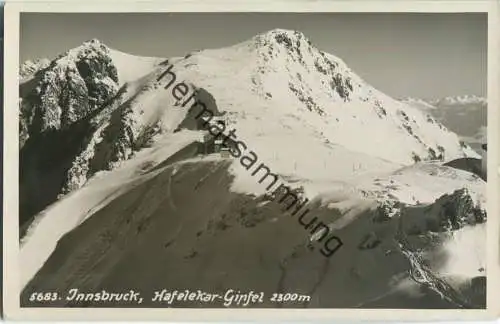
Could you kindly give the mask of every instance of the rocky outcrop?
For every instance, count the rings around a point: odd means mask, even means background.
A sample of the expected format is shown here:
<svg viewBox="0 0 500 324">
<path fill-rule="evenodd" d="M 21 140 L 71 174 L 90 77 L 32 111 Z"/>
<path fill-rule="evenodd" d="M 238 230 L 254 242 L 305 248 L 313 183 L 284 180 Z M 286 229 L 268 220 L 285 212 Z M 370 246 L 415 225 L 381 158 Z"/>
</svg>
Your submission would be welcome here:
<svg viewBox="0 0 500 324">
<path fill-rule="evenodd" d="M 68 51 L 50 63 L 46 68 L 39 72 L 41 74 L 31 92 L 23 96 L 21 104 L 21 113 L 24 133 L 27 127 L 28 137 L 51 129 L 56 130 L 66 128 L 77 121 L 82 119 L 98 109 L 115 95 L 118 90 L 118 80 L 117 71 L 109 56 L 109 49 L 98 41 L 92 40 L 75 49 Z M 25 70 L 30 71 L 34 69 L 26 66 Z"/>
<path fill-rule="evenodd" d="M 435 205 L 441 207 L 439 212 L 436 218 L 441 228 L 454 230 L 462 228 L 467 225 L 474 225 L 484 223 L 486 220 L 486 211 L 483 206 L 475 200 L 468 189 L 464 188 L 456 191 L 450 194 L 445 195 L 441 197 L 436 201 Z"/>
<path fill-rule="evenodd" d="M 384 199 L 379 202 L 373 217 L 374 222 L 381 223 L 392 221 L 400 222 L 401 230 L 408 235 L 417 235 L 432 232 L 438 233 L 461 229 L 465 226 L 470 225 L 483 224 L 486 220 L 487 214 L 484 206 L 471 191 L 466 188 L 461 188 L 451 193 L 445 194 L 438 198 L 431 204 L 414 206 L 410 206 L 393 199 Z"/>
</svg>

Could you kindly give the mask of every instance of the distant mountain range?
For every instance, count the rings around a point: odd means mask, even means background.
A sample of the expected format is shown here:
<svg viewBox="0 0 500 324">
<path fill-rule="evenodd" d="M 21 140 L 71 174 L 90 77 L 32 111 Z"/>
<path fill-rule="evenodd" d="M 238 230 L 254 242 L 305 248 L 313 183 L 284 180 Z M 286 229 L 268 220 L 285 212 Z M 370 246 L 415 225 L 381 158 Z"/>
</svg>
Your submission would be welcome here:
<svg viewBox="0 0 500 324">
<path fill-rule="evenodd" d="M 464 96 L 448 97 L 436 100 L 430 100 L 426 101 L 421 99 L 407 98 L 402 101 L 420 109 L 438 120 L 449 129 L 458 134 L 463 141 L 479 152 L 481 150 L 480 145 L 487 142 L 487 102 L 486 98 L 473 95 L 462 95 Z"/>
<path fill-rule="evenodd" d="M 473 105 L 486 106 L 487 104 L 487 99 L 483 97 L 481 97 L 474 95 L 461 95 L 463 96 L 447 97 L 429 102 L 435 106 L 440 107 L 450 105 Z"/>
</svg>

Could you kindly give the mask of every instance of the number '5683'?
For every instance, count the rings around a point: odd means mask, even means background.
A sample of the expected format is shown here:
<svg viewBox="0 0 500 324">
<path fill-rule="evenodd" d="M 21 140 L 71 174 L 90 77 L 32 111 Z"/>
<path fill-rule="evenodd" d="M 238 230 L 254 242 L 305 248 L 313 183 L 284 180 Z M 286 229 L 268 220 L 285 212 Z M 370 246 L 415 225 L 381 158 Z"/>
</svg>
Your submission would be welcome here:
<svg viewBox="0 0 500 324">
<path fill-rule="evenodd" d="M 32 301 L 45 302 L 49 301 L 53 301 L 58 300 L 58 294 L 54 292 L 40 293 L 42 292 L 35 292 L 31 294 L 29 300 Z"/>
</svg>

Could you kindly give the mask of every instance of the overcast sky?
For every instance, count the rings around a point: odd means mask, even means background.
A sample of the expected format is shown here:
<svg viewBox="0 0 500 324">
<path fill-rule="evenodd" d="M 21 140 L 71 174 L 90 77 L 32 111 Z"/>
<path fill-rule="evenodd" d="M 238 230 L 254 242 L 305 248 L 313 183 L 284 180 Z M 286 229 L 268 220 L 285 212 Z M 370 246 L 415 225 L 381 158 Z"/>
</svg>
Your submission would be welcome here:
<svg viewBox="0 0 500 324">
<path fill-rule="evenodd" d="M 486 14 L 439 14 L 400 13 L 396 14 L 372 13 L 186 13 L 104 13 L 100 14 L 90 13 L 60 14 L 40 13 L 23 13 L 21 17 L 20 51 L 21 61 L 39 57 L 52 57 L 89 39 L 98 38 L 112 48 L 138 55 L 166 57 L 183 55 L 192 50 L 228 46 L 245 40 L 259 33 L 276 28 L 300 30 L 320 49 L 340 57 L 357 73 L 375 87 L 396 98 L 406 97 L 435 98 L 467 94 L 486 95 L 487 20 Z"/>
</svg>

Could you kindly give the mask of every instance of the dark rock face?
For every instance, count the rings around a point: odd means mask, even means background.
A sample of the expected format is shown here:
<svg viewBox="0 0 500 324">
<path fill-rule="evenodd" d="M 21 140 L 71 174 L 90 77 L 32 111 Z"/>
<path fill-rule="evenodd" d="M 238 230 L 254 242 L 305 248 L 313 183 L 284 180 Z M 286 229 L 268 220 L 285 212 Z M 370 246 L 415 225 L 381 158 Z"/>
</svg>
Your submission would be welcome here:
<svg viewBox="0 0 500 324">
<path fill-rule="evenodd" d="M 467 189 L 463 188 L 455 191 L 451 194 L 443 196 L 436 201 L 436 203 L 441 205 L 442 209 L 439 215 L 440 223 L 449 228 L 455 229 L 459 229 L 467 225 L 474 225 L 484 223 L 486 220 L 486 211 L 475 204 Z"/>
<path fill-rule="evenodd" d="M 437 233 L 442 233 L 460 229 L 468 225 L 474 225 L 486 222 L 487 215 L 486 211 L 482 206 L 475 202 L 469 191 L 465 188 L 461 188 L 449 194 L 445 194 L 437 199 L 433 204 L 414 207 L 406 205 L 397 201 L 387 200 L 380 202 L 373 220 L 378 223 L 383 223 L 395 218 L 401 219 L 401 231 L 406 235 L 416 235 L 425 234 L 430 232 Z"/>
<path fill-rule="evenodd" d="M 19 221 L 20 227 L 29 225 L 34 215 L 56 200 L 62 188 L 67 180 L 67 172 L 71 167 L 74 160 L 81 150 L 83 145 L 82 141 L 91 134 L 87 120 L 82 120 L 69 129 L 59 130 L 49 130 L 29 138 L 29 139 L 20 151 L 19 180 Z M 24 233 L 25 228 L 20 228 L 20 234 Z"/>
<path fill-rule="evenodd" d="M 19 142 L 20 148 L 22 148 L 28 139 L 29 135 L 28 136 L 28 131 L 29 119 L 22 115 L 22 104 L 20 104 L 19 119 Z"/>
<path fill-rule="evenodd" d="M 117 89 L 115 86 L 119 83 L 117 70 L 107 53 L 107 49 L 104 45 L 100 45 L 99 48 L 101 50 L 97 56 L 91 54 L 95 52 L 93 48 L 87 48 L 85 49 L 83 58 L 77 61 L 76 64 L 79 74 L 83 79 L 88 90 L 89 102 L 94 108 L 103 104 L 116 93 Z M 110 78 L 113 82 L 109 82 Z"/>
<path fill-rule="evenodd" d="M 62 112 L 60 117 L 61 125 L 64 128 L 70 125 L 74 122 L 86 116 L 91 110 L 89 99 L 91 98 L 84 81 L 79 78 L 77 79 L 70 76 L 73 71 L 68 70 L 66 73 L 66 82 L 62 84 L 58 103 L 61 108 Z"/>
<path fill-rule="evenodd" d="M 119 87 L 117 70 L 112 61 L 107 47 L 97 41 L 93 40 L 63 54 L 48 64 L 25 64 L 25 74 L 31 78 L 20 85 L 20 135 L 20 225 L 28 225 L 32 216 L 54 201 L 61 192 L 69 192 L 68 188 L 73 188 L 72 179 L 76 177 L 75 172 L 88 172 L 84 167 L 68 172 L 74 167 L 75 159 L 84 151 L 98 126 L 90 120 L 116 96 Z"/>
</svg>

